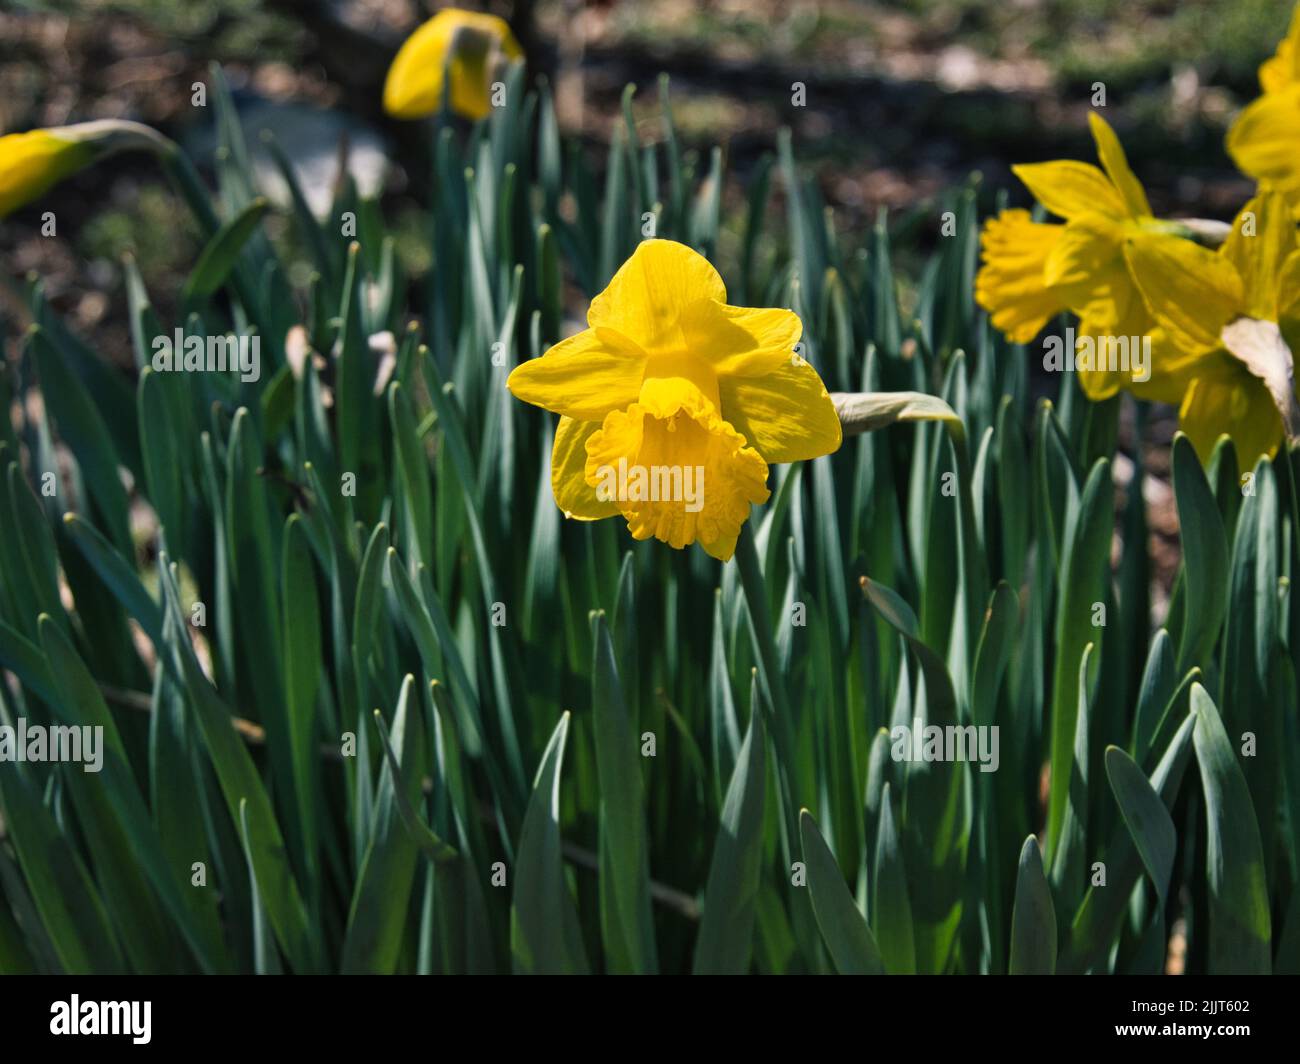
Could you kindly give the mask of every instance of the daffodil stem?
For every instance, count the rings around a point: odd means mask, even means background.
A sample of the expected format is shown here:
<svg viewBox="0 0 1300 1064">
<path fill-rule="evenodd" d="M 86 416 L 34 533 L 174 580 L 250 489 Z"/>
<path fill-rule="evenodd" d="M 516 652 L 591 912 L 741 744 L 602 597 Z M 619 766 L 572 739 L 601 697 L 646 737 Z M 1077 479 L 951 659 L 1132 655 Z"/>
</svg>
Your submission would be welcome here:
<svg viewBox="0 0 1300 1064">
<path fill-rule="evenodd" d="M 210 239 L 221 225 L 212 206 L 210 197 L 188 156 L 173 142 L 168 141 L 167 146 L 160 149 L 158 155 L 160 162 L 198 222 L 203 233 L 204 240 Z"/>
</svg>

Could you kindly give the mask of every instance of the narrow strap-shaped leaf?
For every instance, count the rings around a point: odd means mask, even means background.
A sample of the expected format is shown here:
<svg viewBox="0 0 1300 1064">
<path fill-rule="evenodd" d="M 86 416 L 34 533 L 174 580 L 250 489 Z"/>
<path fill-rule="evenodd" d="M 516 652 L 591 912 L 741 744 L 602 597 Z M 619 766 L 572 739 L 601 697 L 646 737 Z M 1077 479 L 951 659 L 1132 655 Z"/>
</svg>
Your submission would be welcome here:
<svg viewBox="0 0 1300 1064">
<path fill-rule="evenodd" d="M 881 793 L 872 887 L 872 918 L 884 965 L 889 974 L 907 975 L 916 973 L 915 942 L 905 863 L 895 818 L 890 783 L 885 782 Z"/>
<path fill-rule="evenodd" d="M 134 548 L 130 536 L 126 494 L 118 471 L 119 457 L 95 400 L 64 364 L 61 356 L 40 328 L 30 332 L 31 349 L 37 365 L 43 399 L 54 419 L 58 432 L 72 451 L 83 474 L 83 482 L 115 547 L 126 554 Z"/>
<path fill-rule="evenodd" d="M 1207 836 L 1206 869 L 1210 896 L 1209 967 L 1210 974 L 1268 974 L 1270 970 L 1271 917 L 1262 846 L 1255 810 L 1241 769 L 1214 702 L 1199 683 L 1192 688 L 1191 705 L 1196 718 L 1194 745 L 1205 795 Z"/>
<path fill-rule="evenodd" d="M 265 910 L 286 957 L 297 972 L 312 972 L 322 968 L 319 939 L 312 936 L 305 906 L 288 862 L 284 839 L 272 809 L 271 803 L 253 762 L 231 720 L 232 715 L 202 671 L 186 633 L 186 623 L 180 605 L 179 590 L 165 553 L 159 558 L 159 571 L 174 632 L 167 645 L 177 671 L 183 678 L 192 709 L 196 716 L 232 820 L 241 823 L 240 802 L 248 799 L 249 849 Z"/>
<path fill-rule="evenodd" d="M 805 808 L 800 814 L 800 829 L 802 848 L 807 874 L 807 882 L 817 923 L 837 971 L 841 974 L 884 974 L 885 970 L 878 947 L 865 919 L 855 903 L 837 863 L 810 812 Z"/>
<path fill-rule="evenodd" d="M 525 816 L 517 848 L 511 921 L 511 946 L 516 974 L 588 974 L 588 965 L 574 904 L 564 873 L 559 817 L 560 773 L 570 717 L 567 712 L 562 715 L 543 754 Z"/>
<path fill-rule="evenodd" d="M 1229 548 L 1219 509 L 1191 442 L 1183 433 L 1175 435 L 1172 451 L 1173 479 L 1183 553 L 1184 613 L 1178 651 L 1178 672 L 1182 673 L 1192 666 L 1206 664 L 1219 632 L 1228 604 Z"/>
<path fill-rule="evenodd" d="M 257 230 L 258 225 L 269 206 L 268 201 L 259 198 L 253 200 L 220 227 L 204 248 L 185 285 L 184 296 L 187 301 L 213 294 L 227 280 L 245 246 Z"/>
<path fill-rule="evenodd" d="M 249 872 L 253 922 L 252 928 L 254 967 L 255 973 L 259 975 L 282 974 L 273 935 L 268 924 L 257 883 L 256 875 L 249 847 L 250 834 L 248 825 L 247 800 L 240 802 L 240 830 Z"/>
<path fill-rule="evenodd" d="M 424 822 L 415 808 L 406 786 L 400 786 L 393 790 L 398 810 L 412 838 L 429 859 L 437 863 L 457 858 L 457 851 L 438 837 Z M 376 709 L 373 713 L 383 748 L 386 767 L 400 779 L 402 772 L 398 753 L 393 746 L 388 726 L 380 710 Z"/>
<path fill-rule="evenodd" d="M 0 762 L 0 805 L 18 861 L 31 889 L 31 896 L 59 962 L 67 974 L 120 974 L 128 970 L 108 913 L 77 848 L 61 830 L 34 786 L 13 763 Z"/>
<path fill-rule="evenodd" d="M 320 804 L 317 781 L 316 701 L 323 668 L 322 645 L 323 634 L 313 558 L 303 522 L 299 514 L 290 514 L 285 527 L 281 571 L 283 586 L 281 601 L 283 609 L 285 704 L 293 772 L 291 806 L 301 824 L 307 882 L 313 882 L 316 874 L 317 810 Z"/>
<path fill-rule="evenodd" d="M 1056 625 L 1056 654 L 1052 690 L 1049 814 L 1046 845 L 1050 859 L 1055 863 L 1055 852 L 1062 835 L 1069 796 L 1079 705 L 1078 668 L 1086 643 L 1097 643 L 1099 660 L 1105 657 L 1104 628 L 1094 627 L 1094 605 L 1103 599 L 1103 585 L 1110 557 L 1111 530 L 1114 522 L 1113 492 L 1109 461 L 1100 458 L 1094 465 L 1086 483 L 1076 515 L 1067 524 Z"/>
<path fill-rule="evenodd" d="M 423 717 L 413 675 L 405 676 L 394 715 L 394 760 L 385 760 L 372 813 L 369 840 L 353 891 L 340 969 L 345 973 L 386 974 L 396 972 L 402 950 L 407 907 L 415 882 L 418 859 L 417 841 L 403 821 L 398 791 L 405 791 L 408 802 L 418 801 L 427 764 Z"/>
<path fill-rule="evenodd" d="M 597 770 L 600 787 L 600 878 L 602 931 L 612 970 L 651 975 L 658 967 L 649 893 L 649 871 L 643 787 L 637 736 L 625 702 L 609 630 L 602 613 L 593 617 L 594 662 L 592 696 Z"/>
<path fill-rule="evenodd" d="M 1177 840 L 1173 821 L 1163 802 L 1137 764 L 1121 749 L 1111 745 L 1105 752 L 1105 765 L 1108 778 L 1122 815 L 1160 899 L 1165 898 L 1174 861 Z"/>
<path fill-rule="evenodd" d="M 1012 914 L 1009 975 L 1049 975 L 1055 973 L 1057 953 L 1057 926 L 1053 899 L 1043 870 L 1042 857 L 1036 837 L 1030 835 L 1023 845 L 1019 861 L 1015 900 Z"/>
<path fill-rule="evenodd" d="M 694 954 L 695 974 L 744 974 L 750 967 L 755 907 L 759 886 L 766 775 L 766 741 L 761 708 L 756 698 L 752 705 L 749 727 L 740 748 L 725 799 L 704 897 L 704 912 Z"/>
<path fill-rule="evenodd" d="M 133 568 L 91 524 L 78 514 L 68 513 L 64 515 L 64 526 L 70 537 L 101 579 L 131 616 L 136 620 L 161 654 L 163 643 L 162 632 L 163 610 L 146 589 Z"/>
<path fill-rule="evenodd" d="M 1107 857 L 1107 882 L 1105 886 L 1091 886 L 1075 914 L 1059 967 L 1062 972 L 1078 973 L 1102 964 L 1120 931 L 1129 900 L 1143 873 L 1142 862 L 1128 830 L 1117 826 L 1105 850 Z M 1151 784 L 1168 810 L 1173 806 L 1192 751 L 1192 742 L 1196 716 L 1189 713 L 1183 720 L 1150 776 Z"/>
<path fill-rule="evenodd" d="M 908 759 L 902 812 L 903 844 L 907 858 L 918 973 L 938 974 L 946 969 L 962 914 L 964 877 L 969 839 L 969 806 L 966 799 L 965 762 L 937 763 Z M 917 698 L 917 710 L 924 709 L 921 727 L 958 728 L 956 698 L 948 669 L 933 649 L 921 639 L 915 614 L 897 593 L 882 584 L 863 578 L 862 590 L 875 609 L 903 636 L 919 664 L 924 683 L 924 702 Z M 899 733 L 898 722 L 890 733 L 895 743 L 919 741 L 912 733 L 919 720 L 914 717 L 903 719 L 905 732 Z"/>
</svg>

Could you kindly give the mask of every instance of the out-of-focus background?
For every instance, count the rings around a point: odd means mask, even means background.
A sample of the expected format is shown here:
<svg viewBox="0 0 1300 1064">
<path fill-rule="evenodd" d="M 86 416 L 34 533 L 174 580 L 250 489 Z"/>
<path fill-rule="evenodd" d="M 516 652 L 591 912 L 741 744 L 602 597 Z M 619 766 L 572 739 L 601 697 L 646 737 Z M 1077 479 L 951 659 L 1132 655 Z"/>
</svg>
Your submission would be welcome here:
<svg viewBox="0 0 1300 1064">
<path fill-rule="evenodd" d="M 633 106 L 645 139 L 658 136 L 658 73 L 670 75 L 675 117 L 689 144 L 726 146 L 729 200 L 741 200 L 744 180 L 783 124 L 791 127 L 800 164 L 816 173 L 842 232 L 860 231 L 882 205 L 890 208 L 895 237 L 934 238 L 924 209 L 940 191 L 979 171 L 987 206 L 1000 188 L 1026 203 L 1008 165 L 1031 159 L 1092 156 L 1084 117 L 1098 85 L 1157 213 L 1229 217 L 1249 192 L 1222 150 L 1223 134 L 1234 112 L 1256 92 L 1256 67 L 1285 33 L 1290 0 L 497 0 L 484 4 L 465 0 L 466 5 L 510 18 L 536 72 L 551 79 L 563 130 L 597 146 L 607 141 L 628 81 L 640 87 Z M 251 133 L 272 127 L 323 197 L 327 194 L 344 133 L 362 186 L 383 187 L 388 216 L 399 219 L 419 201 L 426 150 L 419 125 L 386 120 L 379 103 L 385 69 L 403 38 L 440 5 L 416 0 L 9 0 L 0 16 L 0 133 L 106 117 L 129 117 L 156 125 L 202 156 L 208 147 L 211 110 L 193 106 L 192 89 L 215 59 L 225 66 Z M 165 183 L 145 158 L 120 157 L 60 186 L 44 200 L 0 223 L 0 262 L 11 279 L 39 270 L 55 303 L 112 358 L 127 352 L 120 259 L 134 253 L 156 302 L 165 307 L 175 278 L 197 253 L 195 236 Z M 415 223 L 399 250 L 412 275 L 428 266 L 423 231 Z M 40 211 L 56 211 L 57 237 L 40 236 Z M 805 107 L 792 105 L 794 83 L 806 85 Z"/>
</svg>

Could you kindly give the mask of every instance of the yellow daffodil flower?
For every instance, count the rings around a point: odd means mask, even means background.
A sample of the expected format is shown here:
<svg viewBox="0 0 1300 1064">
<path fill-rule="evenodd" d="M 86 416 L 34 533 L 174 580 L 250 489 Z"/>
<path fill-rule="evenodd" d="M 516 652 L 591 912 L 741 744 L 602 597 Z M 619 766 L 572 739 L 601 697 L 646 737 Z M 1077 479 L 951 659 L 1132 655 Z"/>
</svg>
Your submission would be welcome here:
<svg viewBox="0 0 1300 1064">
<path fill-rule="evenodd" d="M 1166 240 L 1179 239 L 1177 226 L 1153 218 L 1144 190 L 1130 168 L 1118 139 L 1104 119 L 1093 111 L 1088 118 L 1102 168 L 1069 160 L 1014 166 L 1013 171 L 1048 211 L 1066 220 L 1064 224 L 1036 223 L 1025 210 L 1007 210 L 986 222 L 982 235 L 983 263 L 976 279 L 976 301 L 990 314 L 992 322 L 1014 342 L 1028 343 L 1054 315 L 1068 309 L 1080 317 L 1079 337 L 1139 337 L 1148 333 L 1153 324 L 1121 252 L 1126 234 L 1142 231 Z M 1159 399 L 1149 385 L 1105 368 L 1079 368 L 1079 380 L 1086 394 L 1095 401 L 1111 397 L 1122 387 Z"/>
<path fill-rule="evenodd" d="M 793 350 L 803 331 L 799 318 L 789 310 L 743 308 L 727 305 L 725 284 L 708 260 L 673 240 L 644 240 L 589 307 L 587 328 L 513 370 L 506 385 L 517 398 L 561 415 L 552 452 L 552 484 L 556 502 L 568 517 L 589 521 L 622 513 L 635 539 L 654 537 L 679 549 L 698 540 L 711 557 L 729 560 L 751 505 L 767 501 L 768 464 L 811 459 L 837 450 L 842 429 L 833 404 L 816 370 Z"/>
<path fill-rule="evenodd" d="M 1242 468 L 1249 468 L 1260 454 L 1273 455 L 1282 439 L 1295 433 L 1295 397 L 1292 353 L 1286 338 L 1300 323 L 1300 244 L 1285 196 L 1275 191 L 1259 195 L 1244 207 L 1217 253 L 1187 241 L 1159 241 L 1139 232 L 1127 238 L 1124 254 L 1160 327 L 1154 335 L 1168 354 L 1154 359 L 1157 367 L 1166 367 L 1166 387 L 1181 392 L 1180 424 L 1205 462 L 1220 433 L 1232 436 Z"/>
<path fill-rule="evenodd" d="M 449 8 L 442 10 L 418 28 L 402 45 L 388 72 L 384 90 L 384 109 L 392 116 L 403 119 L 421 118 L 436 112 L 442 104 L 445 77 L 451 78 L 450 108 L 470 120 L 479 120 L 490 114 L 490 87 L 510 61 L 522 58 L 523 52 L 506 22 L 498 16 Z"/>
<path fill-rule="evenodd" d="M 133 148 L 157 149 L 170 143 L 149 127 L 128 121 L 104 120 L 0 136 L 0 218 L 42 196 L 49 188 L 111 152 Z"/>
<path fill-rule="evenodd" d="M 1260 67 L 1259 78 L 1263 94 L 1245 108 L 1229 130 L 1226 142 L 1227 150 L 1240 170 L 1258 181 L 1261 190 L 1274 189 L 1286 194 L 1294 211 L 1300 214 L 1300 5 L 1296 6 L 1287 37 L 1281 41 L 1275 54 Z"/>
</svg>

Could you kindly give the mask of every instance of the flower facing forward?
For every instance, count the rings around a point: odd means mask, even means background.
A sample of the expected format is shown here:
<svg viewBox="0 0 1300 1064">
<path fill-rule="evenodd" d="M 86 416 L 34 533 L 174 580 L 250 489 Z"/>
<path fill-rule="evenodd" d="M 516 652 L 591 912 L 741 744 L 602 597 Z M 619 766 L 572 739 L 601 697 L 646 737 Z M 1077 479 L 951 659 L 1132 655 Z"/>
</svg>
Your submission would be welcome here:
<svg viewBox="0 0 1300 1064">
<path fill-rule="evenodd" d="M 1080 317 L 1080 337 L 1138 337 L 1147 334 L 1153 323 L 1122 253 L 1126 237 L 1138 231 L 1162 240 L 1180 240 L 1176 226 L 1154 218 L 1142 187 L 1129 166 L 1119 140 L 1105 120 L 1094 112 L 1088 118 L 1102 168 L 1068 160 L 1014 166 L 1013 171 L 1048 212 L 1065 219 L 1064 225 L 1034 222 L 1027 211 L 1012 208 L 987 221 L 982 236 L 983 263 L 976 279 L 976 300 L 990 315 L 992 323 L 1014 342 L 1029 343 L 1052 317 L 1068 309 Z M 1087 395 L 1094 400 L 1107 399 L 1123 387 L 1160 399 L 1158 380 L 1144 384 L 1115 369 L 1080 367 L 1079 380 Z"/>
<path fill-rule="evenodd" d="M 1261 190 L 1276 190 L 1287 196 L 1294 211 L 1300 214 L 1300 3 L 1293 13 L 1289 33 L 1280 43 L 1274 56 L 1261 65 L 1259 75 L 1262 94 L 1242 111 L 1227 134 L 1226 147 L 1239 169 L 1259 182 Z"/>
<path fill-rule="evenodd" d="M 42 196 L 50 187 L 112 152 L 135 148 L 158 150 L 170 144 L 150 127 L 127 121 L 103 120 L 0 136 L 0 218 Z"/>
<path fill-rule="evenodd" d="M 1167 384 L 1181 394 L 1180 426 L 1205 462 L 1221 432 L 1232 436 L 1241 465 L 1249 467 L 1260 454 L 1274 455 L 1280 442 L 1296 432 L 1292 346 L 1300 337 L 1300 245 L 1286 198 L 1279 192 L 1261 194 L 1244 206 L 1217 253 L 1187 241 L 1156 241 L 1136 233 L 1126 244 L 1125 256 L 1160 327 L 1153 334 L 1155 343 L 1166 352 L 1155 357 L 1171 368 Z"/>
<path fill-rule="evenodd" d="M 729 560 L 751 505 L 767 501 L 768 464 L 814 458 L 837 450 L 841 440 L 840 420 L 820 377 L 794 350 L 803 328 L 790 310 L 741 308 L 727 305 L 724 283 L 707 259 L 680 243 L 656 239 L 643 241 L 588 309 L 589 328 L 553 346 L 544 355 L 516 367 L 506 383 L 515 397 L 561 415 L 552 452 L 552 484 L 557 505 L 570 517 L 589 521 L 622 513 L 635 539 L 656 538 L 678 549 L 697 541 L 714 558 Z"/>
<path fill-rule="evenodd" d="M 403 43 L 388 72 L 384 90 L 384 108 L 392 116 L 404 119 L 422 118 L 435 112 L 442 106 L 445 79 L 450 79 L 449 107 L 470 120 L 479 120 L 490 114 L 490 88 L 509 62 L 522 58 L 523 52 L 506 22 L 498 16 L 447 7 L 422 25 Z"/>
</svg>

